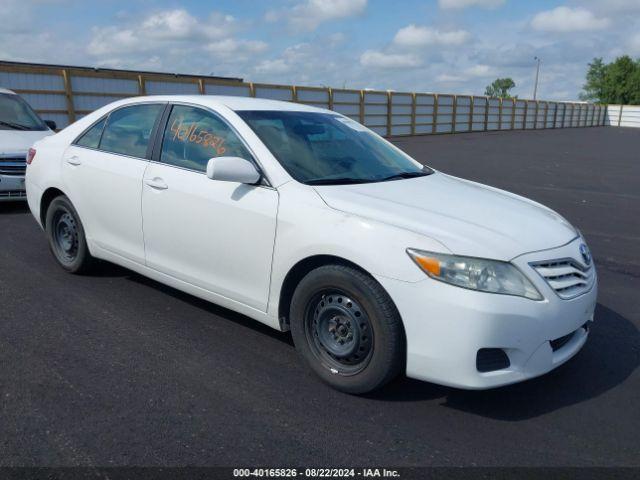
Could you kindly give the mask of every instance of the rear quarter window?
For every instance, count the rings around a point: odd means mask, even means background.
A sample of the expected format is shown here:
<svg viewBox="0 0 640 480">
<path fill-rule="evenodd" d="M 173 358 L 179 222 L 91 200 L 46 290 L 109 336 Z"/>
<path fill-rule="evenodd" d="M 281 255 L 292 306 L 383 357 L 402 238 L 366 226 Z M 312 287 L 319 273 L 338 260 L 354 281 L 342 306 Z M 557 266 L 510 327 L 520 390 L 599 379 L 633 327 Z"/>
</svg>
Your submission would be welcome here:
<svg viewBox="0 0 640 480">
<path fill-rule="evenodd" d="M 76 145 L 91 148 L 97 149 L 98 148 L 106 120 L 106 117 L 102 119 L 83 134 L 75 143 Z"/>
<path fill-rule="evenodd" d="M 108 118 L 99 145 L 99 150 L 140 158 L 145 158 L 153 130 L 159 114 L 165 106 L 161 104 L 141 104 L 121 108 L 112 112 Z"/>
</svg>

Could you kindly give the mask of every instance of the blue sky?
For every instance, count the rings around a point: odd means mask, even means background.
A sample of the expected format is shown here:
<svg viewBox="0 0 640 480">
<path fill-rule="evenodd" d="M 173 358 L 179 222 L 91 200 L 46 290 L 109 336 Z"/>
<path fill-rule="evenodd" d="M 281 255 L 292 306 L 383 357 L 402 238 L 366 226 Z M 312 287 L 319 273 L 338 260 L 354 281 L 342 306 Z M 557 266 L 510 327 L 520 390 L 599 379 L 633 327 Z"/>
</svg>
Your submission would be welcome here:
<svg viewBox="0 0 640 480">
<path fill-rule="evenodd" d="M 497 77 L 510 76 L 517 82 L 515 92 L 521 97 L 532 97 L 536 55 L 543 58 L 539 98 L 558 100 L 576 99 L 581 89 L 589 60 L 599 55 L 608 60 L 625 53 L 640 58 L 640 0 L 278 0 L 270 1 L 246 0 L 190 1 L 144 0 L 139 1 L 3 0 L 0 16 L 0 59 L 241 77 L 257 82 L 411 91 L 483 94 L 485 86 Z"/>
</svg>

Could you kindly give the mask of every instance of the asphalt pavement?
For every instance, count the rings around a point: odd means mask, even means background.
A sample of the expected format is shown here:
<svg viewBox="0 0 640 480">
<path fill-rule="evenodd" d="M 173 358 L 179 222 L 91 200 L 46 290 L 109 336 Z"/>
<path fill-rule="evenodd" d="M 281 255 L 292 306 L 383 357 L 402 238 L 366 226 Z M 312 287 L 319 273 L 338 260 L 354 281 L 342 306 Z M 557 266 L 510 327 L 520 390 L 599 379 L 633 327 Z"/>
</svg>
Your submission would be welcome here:
<svg viewBox="0 0 640 480">
<path fill-rule="evenodd" d="M 474 393 L 401 378 L 379 392 L 361 398 L 330 390 L 302 366 L 288 334 L 275 332 L 243 316 L 179 292 L 117 266 L 104 264 L 91 276 L 66 275 L 54 262 L 42 233 L 24 205 L 0 205 L 0 465 L 53 466 L 193 465 L 326 466 L 350 465 L 369 466 L 640 466 L 640 251 L 640 129 L 596 128 L 429 136 L 393 139 L 396 144 L 419 160 L 445 172 L 522 194 L 554 208 L 582 230 L 591 246 L 600 275 L 599 305 L 588 343 L 573 360 L 544 377 L 500 389 Z"/>
</svg>

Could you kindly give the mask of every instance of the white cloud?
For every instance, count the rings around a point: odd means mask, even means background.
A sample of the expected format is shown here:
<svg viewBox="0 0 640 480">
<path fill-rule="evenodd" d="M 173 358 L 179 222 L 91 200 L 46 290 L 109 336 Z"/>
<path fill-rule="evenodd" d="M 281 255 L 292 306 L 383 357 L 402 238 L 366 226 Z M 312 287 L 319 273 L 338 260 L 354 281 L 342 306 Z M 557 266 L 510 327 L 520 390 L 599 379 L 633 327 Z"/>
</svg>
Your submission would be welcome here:
<svg viewBox="0 0 640 480">
<path fill-rule="evenodd" d="M 604 29 L 610 25 L 610 20 L 606 18 L 598 18 L 589 10 L 579 7 L 573 8 L 562 6 L 551 10 L 541 12 L 535 15 L 532 20 L 531 25 L 535 30 L 553 32 L 568 32 L 598 30 Z"/>
<path fill-rule="evenodd" d="M 465 74 L 469 77 L 485 77 L 494 74 L 494 70 L 491 66 L 483 64 L 478 64 L 472 66 L 465 69 Z"/>
<path fill-rule="evenodd" d="M 460 9 L 473 6 L 476 6 L 484 8 L 495 8 L 501 6 L 505 4 L 506 0 L 438 0 L 439 8 L 446 9 Z"/>
<path fill-rule="evenodd" d="M 212 42 L 203 46 L 203 50 L 220 55 L 227 55 L 231 56 L 236 55 L 240 52 L 253 53 L 262 53 L 268 49 L 268 44 L 262 41 L 239 40 L 231 38 L 221 40 Z"/>
<path fill-rule="evenodd" d="M 280 74 L 289 72 L 291 69 L 291 67 L 284 59 L 280 58 L 279 59 L 269 60 L 265 60 L 261 62 L 255 67 L 255 71 L 261 74 Z"/>
<path fill-rule="evenodd" d="M 429 27 L 411 24 L 397 31 L 393 41 L 394 44 L 404 47 L 420 47 L 430 45 L 460 45 L 468 41 L 471 36 L 466 30 L 458 30 L 442 31 Z"/>
<path fill-rule="evenodd" d="M 284 18 L 294 30 L 315 30 L 320 24 L 328 21 L 346 18 L 362 14 L 365 10 L 367 6 L 367 0 L 306 0 L 290 9 L 275 11 L 268 11 L 265 16 L 265 20 L 269 22 L 275 22 Z"/>
<path fill-rule="evenodd" d="M 628 43 L 629 49 L 631 54 L 636 55 L 640 55 L 640 33 L 637 33 L 631 37 Z"/>
<path fill-rule="evenodd" d="M 155 50 L 164 45 L 168 48 L 175 48 L 177 42 L 194 43 L 229 38 L 237 28 L 235 19 L 231 16 L 215 12 L 203 20 L 193 16 L 183 9 L 177 9 L 157 12 L 134 24 L 102 27 L 93 27 L 92 36 L 87 48 L 88 53 L 96 56 L 131 53 Z"/>
<path fill-rule="evenodd" d="M 459 75 L 446 73 L 442 73 L 442 74 L 437 75 L 436 80 L 439 82 L 448 83 L 452 83 L 463 82 L 467 80 L 467 78 L 463 76 Z"/>
<path fill-rule="evenodd" d="M 413 68 L 418 67 L 423 63 L 417 56 L 412 54 L 388 53 L 372 50 L 367 50 L 360 56 L 360 64 L 365 67 L 386 69 L 407 68 Z"/>
</svg>

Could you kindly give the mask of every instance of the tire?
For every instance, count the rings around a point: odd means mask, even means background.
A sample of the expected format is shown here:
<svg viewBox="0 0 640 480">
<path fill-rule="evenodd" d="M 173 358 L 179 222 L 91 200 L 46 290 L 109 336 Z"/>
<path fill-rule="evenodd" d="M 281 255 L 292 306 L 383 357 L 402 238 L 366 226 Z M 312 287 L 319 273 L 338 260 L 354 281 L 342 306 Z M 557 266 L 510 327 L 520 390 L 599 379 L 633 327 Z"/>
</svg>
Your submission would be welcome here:
<svg viewBox="0 0 640 480">
<path fill-rule="evenodd" d="M 350 394 L 363 394 L 380 388 L 399 374 L 404 367 L 405 347 L 404 332 L 400 316 L 390 297 L 378 282 L 367 274 L 345 265 L 326 265 L 313 270 L 302 279 L 294 292 L 290 313 L 291 330 L 295 346 L 310 368 L 324 381 L 336 389 Z"/>
<path fill-rule="evenodd" d="M 91 256 L 87 244 L 83 226 L 79 216 L 69 199 L 65 196 L 61 195 L 52 200 L 46 212 L 45 223 L 45 228 L 50 248 L 56 260 L 61 267 L 70 273 L 81 274 L 89 272 L 95 263 L 95 259 Z"/>
</svg>

